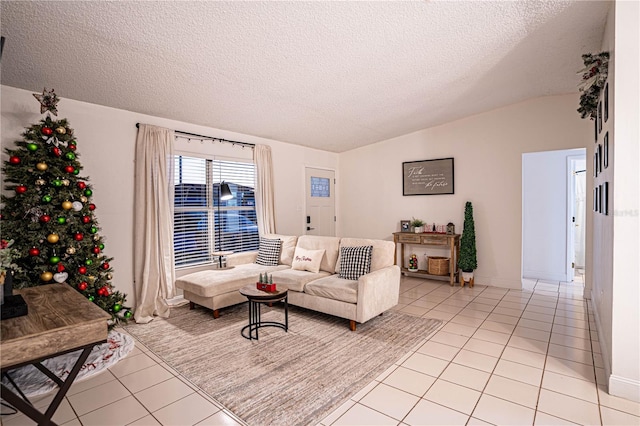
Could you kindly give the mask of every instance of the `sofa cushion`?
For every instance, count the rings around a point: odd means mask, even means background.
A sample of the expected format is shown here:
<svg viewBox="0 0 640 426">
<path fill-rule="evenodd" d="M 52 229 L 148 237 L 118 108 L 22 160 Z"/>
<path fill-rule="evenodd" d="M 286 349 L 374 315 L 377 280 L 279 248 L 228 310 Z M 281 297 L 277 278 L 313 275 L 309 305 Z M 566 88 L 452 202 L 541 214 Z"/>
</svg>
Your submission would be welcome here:
<svg viewBox="0 0 640 426">
<path fill-rule="evenodd" d="M 293 291 L 303 292 L 306 284 L 318 279 L 330 276 L 329 272 L 322 271 L 315 273 L 290 269 L 284 269 L 273 272 L 272 277 L 273 281 L 276 285 L 276 289 L 283 287 Z"/>
<path fill-rule="evenodd" d="M 351 280 L 356 280 L 361 276 L 370 273 L 372 246 L 359 246 L 357 247 L 342 247 L 340 250 L 340 267 L 339 278 Z"/>
<path fill-rule="evenodd" d="M 394 265 L 394 253 L 396 249 L 396 245 L 393 241 L 357 238 L 342 238 L 340 242 L 340 247 L 366 246 L 371 245 L 373 248 L 371 258 L 371 263 L 370 272 L 376 271 L 385 267 Z M 336 272 L 340 272 L 340 260 L 337 261 Z"/>
<path fill-rule="evenodd" d="M 358 282 L 354 280 L 348 280 L 339 278 L 336 274 L 331 276 L 310 282 L 305 287 L 304 292 L 311 295 L 343 301 L 349 303 L 357 303 L 357 292 Z"/>
<path fill-rule="evenodd" d="M 209 270 L 201 271 L 182 276 L 176 279 L 176 287 L 185 290 L 203 297 L 211 297 L 237 290 L 246 285 L 251 284 L 255 284 L 258 280 L 259 274 L 267 272 L 270 273 L 283 269 L 287 269 L 287 265 L 269 266 L 258 265 L 254 263 L 249 263 L 236 266 L 234 268 L 225 270 Z"/>
<path fill-rule="evenodd" d="M 292 236 L 276 234 L 264 234 L 263 237 L 270 239 L 278 239 L 282 240 L 282 247 L 281 251 L 279 264 L 287 265 L 291 266 L 294 253 L 298 237 L 296 236 Z"/>
<path fill-rule="evenodd" d="M 315 273 L 319 272 L 321 262 L 324 256 L 325 251 L 324 249 L 318 250 L 308 250 L 301 247 L 296 247 L 293 259 L 292 265 L 292 269 L 296 270 L 307 271 Z"/>
<path fill-rule="evenodd" d="M 320 266 L 320 270 L 323 271 L 330 272 L 331 274 L 335 273 L 336 264 L 339 252 L 340 238 L 336 237 L 318 236 L 305 235 L 298 238 L 297 246 L 310 250 L 314 250 L 325 249 L 325 255 L 322 260 Z"/>
<path fill-rule="evenodd" d="M 259 265 L 266 266 L 275 266 L 279 264 L 280 256 L 282 245 L 282 240 L 278 239 L 270 239 L 262 237 L 261 236 L 259 244 L 259 249 L 257 257 L 255 263 Z"/>
</svg>

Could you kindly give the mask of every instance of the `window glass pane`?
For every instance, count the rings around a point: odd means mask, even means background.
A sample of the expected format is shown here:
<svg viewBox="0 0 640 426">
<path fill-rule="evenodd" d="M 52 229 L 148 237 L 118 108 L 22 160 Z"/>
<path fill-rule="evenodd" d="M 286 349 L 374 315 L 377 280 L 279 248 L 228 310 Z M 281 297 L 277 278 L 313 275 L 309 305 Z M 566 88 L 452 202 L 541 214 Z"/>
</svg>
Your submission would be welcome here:
<svg viewBox="0 0 640 426">
<path fill-rule="evenodd" d="M 330 197 L 330 182 L 329 178 L 315 177 L 311 177 L 311 197 Z"/>
<path fill-rule="evenodd" d="M 175 193 L 174 200 L 176 207 L 193 206 L 199 206 L 203 207 L 207 205 L 206 176 L 206 159 L 177 156 L 175 158 L 175 169 L 174 173 Z"/>
<path fill-rule="evenodd" d="M 176 210 L 174 214 L 174 240 L 175 266 L 181 266 L 200 263 L 207 263 L 210 259 L 210 252 L 208 232 L 208 215 L 207 211 L 180 211 Z"/>
</svg>

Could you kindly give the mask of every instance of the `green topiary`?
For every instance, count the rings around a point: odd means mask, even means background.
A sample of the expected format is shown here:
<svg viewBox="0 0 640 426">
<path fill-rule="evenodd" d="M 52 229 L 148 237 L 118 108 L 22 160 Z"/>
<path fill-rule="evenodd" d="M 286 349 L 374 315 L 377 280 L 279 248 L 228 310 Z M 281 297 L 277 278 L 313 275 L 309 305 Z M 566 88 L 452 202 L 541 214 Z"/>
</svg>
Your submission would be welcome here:
<svg viewBox="0 0 640 426">
<path fill-rule="evenodd" d="M 461 238 L 460 256 L 458 263 L 459 268 L 466 272 L 470 272 L 477 268 L 475 233 L 475 228 L 473 216 L 473 208 L 471 202 L 466 202 L 465 209 L 465 214 L 462 237 Z"/>
</svg>

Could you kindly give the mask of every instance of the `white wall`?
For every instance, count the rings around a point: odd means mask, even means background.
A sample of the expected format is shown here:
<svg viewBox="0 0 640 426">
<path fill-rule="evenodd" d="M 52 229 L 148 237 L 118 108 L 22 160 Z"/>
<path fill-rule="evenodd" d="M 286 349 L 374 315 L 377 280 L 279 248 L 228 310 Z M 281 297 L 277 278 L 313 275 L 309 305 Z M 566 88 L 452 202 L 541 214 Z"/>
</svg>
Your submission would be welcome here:
<svg viewBox="0 0 640 426">
<path fill-rule="evenodd" d="M 567 211 L 568 203 L 567 181 L 569 176 L 568 157 L 574 155 L 584 155 L 585 149 L 563 150 L 524 154 L 522 158 L 523 166 L 523 188 L 522 192 L 523 224 L 523 246 L 522 250 L 523 266 L 523 277 L 557 281 L 572 281 L 573 277 L 567 277 L 568 253 L 567 229 L 569 224 Z"/>
<path fill-rule="evenodd" d="M 96 215 L 101 227 L 101 233 L 106 239 L 105 254 L 113 257 L 114 276 L 113 285 L 128 295 L 128 303 L 134 305 L 133 273 L 133 253 L 134 163 L 136 130 L 135 123 L 140 122 L 204 135 L 245 142 L 266 144 L 272 147 L 275 187 L 276 231 L 286 234 L 302 234 L 304 229 L 304 165 L 337 169 L 339 155 L 331 153 L 266 139 L 145 115 L 67 99 L 60 93 L 62 99 L 58 105 L 59 118 L 67 118 L 77 137 L 79 160 L 84 167 L 83 174 L 89 176 L 94 188 Z M 39 107 L 31 92 L 6 86 L 0 86 L 1 102 L 1 146 L 7 146 L 20 139 L 24 128 L 40 120 Z M 232 154 L 228 145 L 191 143 L 180 141 L 179 146 L 193 152 L 209 150 L 226 155 Z"/>
<path fill-rule="evenodd" d="M 399 231 L 399 221 L 403 219 L 420 218 L 429 222 L 446 223 L 452 220 L 458 233 L 462 230 L 465 201 L 473 202 L 478 258 L 476 283 L 513 288 L 521 288 L 522 214 L 522 153 L 586 147 L 593 140 L 593 130 L 588 120 L 581 120 L 577 112 L 578 94 L 538 98 L 392 139 L 340 154 L 340 216 L 339 235 L 343 235 L 390 239 L 393 231 Z M 401 162 L 454 157 L 455 195 L 402 196 Z"/>
</svg>

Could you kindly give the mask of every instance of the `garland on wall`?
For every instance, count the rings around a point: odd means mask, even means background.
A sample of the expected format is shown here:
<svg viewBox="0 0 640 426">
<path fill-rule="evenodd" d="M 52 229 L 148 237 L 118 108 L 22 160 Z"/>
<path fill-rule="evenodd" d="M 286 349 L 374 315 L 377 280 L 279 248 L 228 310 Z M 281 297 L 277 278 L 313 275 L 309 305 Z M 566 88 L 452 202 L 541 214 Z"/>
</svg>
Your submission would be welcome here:
<svg viewBox="0 0 640 426">
<path fill-rule="evenodd" d="M 608 73 L 609 52 L 603 52 L 596 54 L 583 54 L 582 57 L 585 67 L 577 73 L 582 75 L 582 80 L 578 87 L 581 93 L 580 102 L 580 106 L 577 110 L 583 119 L 585 118 L 596 119 L 597 115 L 597 105 L 600 92 L 603 88 L 607 79 Z"/>
</svg>

